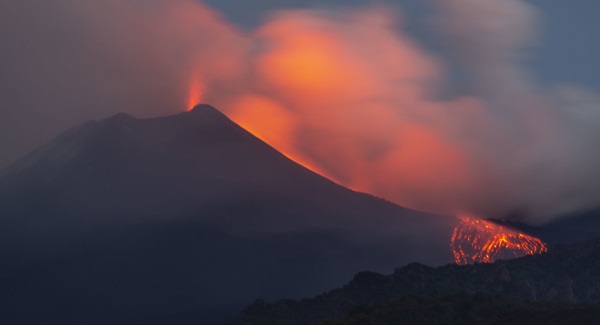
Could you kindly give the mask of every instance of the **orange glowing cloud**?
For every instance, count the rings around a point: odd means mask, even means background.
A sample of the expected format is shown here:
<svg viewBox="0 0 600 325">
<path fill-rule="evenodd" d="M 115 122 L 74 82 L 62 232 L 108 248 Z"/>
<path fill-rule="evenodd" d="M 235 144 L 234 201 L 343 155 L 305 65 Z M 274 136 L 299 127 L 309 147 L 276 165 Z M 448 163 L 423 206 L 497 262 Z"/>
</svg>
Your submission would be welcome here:
<svg viewBox="0 0 600 325">
<path fill-rule="evenodd" d="M 317 165 L 299 153 L 295 147 L 295 136 L 294 134 L 297 130 L 296 122 L 298 119 L 291 113 L 279 104 L 272 100 L 266 97 L 255 95 L 241 97 L 238 101 L 232 104 L 231 109 L 228 115 L 236 123 L 257 137 L 275 148 L 289 158 L 309 169 L 323 175 L 327 176 Z"/>
<path fill-rule="evenodd" d="M 241 97 L 237 102 L 233 103 L 228 115 L 232 120 L 262 140 L 277 148 L 281 151 L 288 152 L 293 148 L 294 140 L 293 132 L 296 128 L 295 119 L 289 111 L 274 101 L 266 97 L 255 95 Z"/>
<path fill-rule="evenodd" d="M 386 14 L 382 9 L 377 9 L 362 11 L 348 11 L 339 16 L 329 16 L 317 11 L 303 10 L 293 11 L 277 14 L 274 19 L 264 25 L 257 31 L 256 36 L 259 42 L 265 45 L 256 58 L 256 71 L 260 84 L 266 89 L 277 93 L 290 101 L 305 104 L 327 105 L 360 100 L 374 100 L 373 95 L 394 94 L 419 91 L 418 86 L 435 79 L 438 72 L 437 63 L 419 50 L 411 41 L 388 31 L 396 23 L 395 18 Z"/>
<path fill-rule="evenodd" d="M 265 53 L 259 58 L 258 70 L 264 82 L 277 88 L 282 94 L 292 100 L 310 101 L 322 103 L 332 100 L 331 95 L 342 91 L 355 92 L 361 87 L 359 80 L 352 80 L 359 74 L 355 71 L 357 67 L 348 62 L 346 51 L 341 50 L 337 40 L 330 35 L 302 32 L 298 32 L 282 39 L 277 36 L 271 50 Z"/>
<path fill-rule="evenodd" d="M 252 83 L 254 92 L 245 92 L 229 105 L 228 114 L 235 121 L 294 160 L 347 187 L 376 194 L 397 202 L 428 210 L 434 209 L 429 204 L 433 200 L 416 200 L 410 189 L 418 188 L 439 187 L 445 190 L 470 177 L 465 154 L 443 131 L 435 130 L 436 124 L 445 124 L 434 111 L 443 110 L 445 106 L 424 97 L 429 86 L 437 82 L 440 64 L 420 51 L 409 39 L 389 30 L 397 21 L 380 9 L 375 10 L 345 12 L 341 20 L 339 15 L 329 16 L 317 11 L 304 10 L 281 13 L 258 30 L 255 37 L 262 46 L 253 58 L 254 66 Z"/>
<path fill-rule="evenodd" d="M 435 131 L 426 128 L 417 124 L 407 125 L 400 133 L 398 140 L 401 144 L 397 151 L 400 157 L 394 157 L 393 161 L 402 161 L 404 169 L 412 171 L 410 176 L 422 180 L 422 183 L 431 183 L 436 179 L 449 177 L 440 173 L 431 172 L 436 170 L 438 161 L 444 161 L 448 166 L 450 170 L 461 170 L 460 168 L 464 163 L 461 159 L 461 153 L 449 143 L 445 142 Z M 459 181 L 458 178 L 453 181 Z M 464 178 L 465 175 L 460 175 Z"/>
</svg>

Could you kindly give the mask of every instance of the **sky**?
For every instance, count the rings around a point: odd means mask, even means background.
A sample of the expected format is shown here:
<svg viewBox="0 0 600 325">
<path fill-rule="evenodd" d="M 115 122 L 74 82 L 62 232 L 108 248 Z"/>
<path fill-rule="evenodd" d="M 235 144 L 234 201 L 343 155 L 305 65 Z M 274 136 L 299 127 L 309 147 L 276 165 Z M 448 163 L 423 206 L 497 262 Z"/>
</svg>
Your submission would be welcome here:
<svg viewBox="0 0 600 325">
<path fill-rule="evenodd" d="M 104 2 L 11 0 L 0 2 L 0 168 L 5 167 L 74 124 L 125 112 L 141 117 L 173 114 L 188 108 L 190 100 L 208 102 L 288 156 L 343 185 L 417 209 L 448 214 L 475 213 L 493 216 L 518 216 L 532 223 L 542 223 L 560 215 L 600 204 L 600 153 L 595 153 L 600 136 L 597 126 L 600 122 L 600 43 L 593 41 L 599 26 L 600 3 L 594 0 L 561 1 L 557 0 L 333 1 L 142 0 L 108 0 Z"/>
<path fill-rule="evenodd" d="M 583 84 L 594 89 L 600 89 L 600 67 L 595 63 L 600 55 L 600 44 L 593 41 L 594 34 L 600 27 L 597 17 L 600 10 L 600 4 L 593 0 L 578 0 L 566 3 L 560 0 L 533 0 L 527 1 L 539 8 L 543 14 L 543 29 L 541 38 L 535 45 L 533 51 L 535 58 L 531 60 L 531 66 L 544 82 L 569 82 Z M 308 8 L 316 6 L 347 5 L 362 5 L 372 3 L 372 1 L 360 0 L 337 0 L 329 1 L 317 0 L 307 1 L 301 0 L 291 1 L 263 0 L 253 1 L 251 5 L 243 4 L 236 0 L 210 0 L 205 2 L 220 10 L 233 22 L 245 28 L 250 28 L 259 24 L 270 11 L 293 7 Z M 426 46 L 439 51 L 443 48 L 436 44 L 427 22 L 428 8 L 425 0 L 396 0 L 386 2 L 399 5 L 405 13 L 410 23 L 408 27 L 414 37 L 418 38 Z M 590 67 L 595 64 L 595 69 Z"/>
</svg>

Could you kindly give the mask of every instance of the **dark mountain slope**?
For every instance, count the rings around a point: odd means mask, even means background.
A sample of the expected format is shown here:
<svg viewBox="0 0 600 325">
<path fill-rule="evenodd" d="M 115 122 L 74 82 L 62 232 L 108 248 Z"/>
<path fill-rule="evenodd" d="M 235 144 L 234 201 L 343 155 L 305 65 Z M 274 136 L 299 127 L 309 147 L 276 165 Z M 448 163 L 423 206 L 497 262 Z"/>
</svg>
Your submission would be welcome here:
<svg viewBox="0 0 600 325">
<path fill-rule="evenodd" d="M 258 297 L 270 299 L 311 295 L 333 286 L 359 269 L 391 270 L 393 266 L 415 260 L 435 264 L 449 261 L 448 242 L 452 220 L 408 210 L 368 195 L 348 190 L 294 163 L 232 122 L 211 106 L 202 105 L 189 112 L 163 118 L 139 119 L 123 114 L 98 122 L 89 122 L 70 130 L 2 172 L 0 176 L 0 280 L 0 314 L 12 323 L 40 322 L 82 324 L 197 310 L 234 308 Z"/>
<path fill-rule="evenodd" d="M 542 226 L 538 229 L 538 233 L 546 238 L 550 242 L 569 243 L 573 243 L 594 238 L 600 236 L 600 207 L 590 209 L 571 213 Z"/>
<path fill-rule="evenodd" d="M 415 263 L 396 270 L 392 275 L 385 275 L 369 272 L 358 273 L 351 282 L 341 288 L 313 298 L 299 301 L 283 300 L 273 304 L 269 304 L 259 301 L 247 308 L 232 324 L 285 324 L 314 324 L 326 318 L 343 318 L 360 305 L 369 305 L 375 303 L 390 303 L 404 299 L 408 294 L 426 294 L 437 293 L 441 294 L 472 293 L 476 292 L 502 296 L 518 300 L 543 301 L 563 301 L 571 303 L 600 303 L 600 238 L 583 243 L 553 247 L 548 253 L 506 261 L 499 261 L 493 264 L 480 264 L 465 266 L 450 265 L 434 268 Z"/>
<path fill-rule="evenodd" d="M 354 230 L 360 225 L 360 232 L 385 231 L 392 233 L 401 229 L 385 229 L 394 226 L 406 227 L 438 220 L 417 212 L 406 210 L 370 196 L 350 191 L 296 164 L 236 125 L 212 107 L 201 106 L 188 113 L 162 118 L 140 120 L 124 114 L 118 115 L 100 122 L 90 122 L 66 133 L 6 171 L 0 181 L 0 198 L 4 215 L 11 217 L 14 222 L 31 222 L 32 217 L 40 217 L 39 222 L 51 228 L 64 221 L 71 227 L 87 227 L 112 223 L 124 223 L 152 218 L 166 219 L 184 216 L 215 226 L 225 226 L 230 231 L 252 232 L 279 231 L 319 228 L 348 228 Z M 401 216 L 405 219 L 382 228 L 381 223 L 392 216 Z M 45 231 L 39 239 L 45 239 L 44 235 L 51 236 L 55 232 Z"/>
</svg>

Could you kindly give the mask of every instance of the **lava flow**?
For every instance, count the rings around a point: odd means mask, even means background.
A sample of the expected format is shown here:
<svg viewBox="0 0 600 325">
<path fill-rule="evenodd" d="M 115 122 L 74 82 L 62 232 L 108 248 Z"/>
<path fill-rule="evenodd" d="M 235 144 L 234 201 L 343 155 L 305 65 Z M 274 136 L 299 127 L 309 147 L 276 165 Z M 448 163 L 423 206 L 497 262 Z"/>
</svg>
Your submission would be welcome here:
<svg viewBox="0 0 600 325">
<path fill-rule="evenodd" d="M 457 265 L 465 265 L 471 263 L 492 263 L 498 259 L 504 259 L 537 254 L 547 252 L 547 247 L 540 239 L 506 228 L 494 223 L 476 218 L 470 217 L 461 217 L 462 224 L 457 226 L 454 230 L 451 242 L 451 248 Z"/>
</svg>

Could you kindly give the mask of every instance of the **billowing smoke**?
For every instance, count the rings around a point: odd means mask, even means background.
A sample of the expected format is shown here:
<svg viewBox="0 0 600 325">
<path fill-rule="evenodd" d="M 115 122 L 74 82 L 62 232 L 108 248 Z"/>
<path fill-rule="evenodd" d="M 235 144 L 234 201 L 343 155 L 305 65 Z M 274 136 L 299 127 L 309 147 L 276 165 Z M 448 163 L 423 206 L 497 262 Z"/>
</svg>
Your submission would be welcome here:
<svg viewBox="0 0 600 325">
<path fill-rule="evenodd" d="M 260 27 L 250 33 L 230 25 L 212 9 L 193 0 L 119 1 L 85 2 L 73 0 L 37 1 L 34 6 L 11 0 L 0 5 L 0 36 L 9 43 L 1 58 L 3 72 L 0 82 L 7 93 L 2 98 L 2 145 L 7 147 L 4 160 L 75 122 L 126 110 L 140 116 L 162 114 L 184 109 L 199 98 L 218 107 L 238 123 L 294 159 L 344 185 L 417 209 L 444 213 L 471 212 L 499 216 L 518 212 L 532 222 L 541 222 L 560 214 L 600 203 L 600 155 L 594 152 L 600 133 L 595 126 L 600 122 L 600 101 L 597 94 L 573 85 L 543 86 L 527 68 L 528 49 L 540 32 L 537 9 L 520 0 L 452 0 L 431 2 L 436 15 L 432 22 L 453 55 L 447 59 L 428 52 L 404 32 L 400 10 L 382 5 L 357 8 L 286 10 L 272 13 Z M 447 89 L 450 64 L 462 73 L 467 91 L 449 96 L 441 91 Z M 42 130 L 34 130 L 32 125 L 46 125 Z"/>
<path fill-rule="evenodd" d="M 484 102 L 487 121 L 484 128 L 477 133 L 478 143 L 474 154 L 478 157 L 485 157 L 489 172 L 480 175 L 482 194 L 488 196 L 470 204 L 474 210 L 492 213 L 522 212 L 539 221 L 587 206 L 598 204 L 599 157 L 593 148 L 600 137 L 600 133 L 594 125 L 600 116 L 600 101 L 592 92 L 573 85 L 559 85 L 549 88 L 536 81 L 536 76 L 526 67 L 526 60 L 530 58 L 529 47 L 537 43 L 540 32 L 540 13 L 532 5 L 520 0 L 499 1 L 493 0 L 452 0 L 436 2 L 438 12 L 435 22 L 438 30 L 445 38 L 457 61 L 467 76 L 468 84 L 472 94 Z"/>
</svg>

